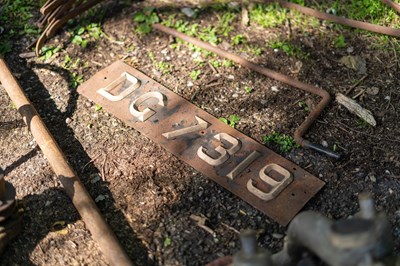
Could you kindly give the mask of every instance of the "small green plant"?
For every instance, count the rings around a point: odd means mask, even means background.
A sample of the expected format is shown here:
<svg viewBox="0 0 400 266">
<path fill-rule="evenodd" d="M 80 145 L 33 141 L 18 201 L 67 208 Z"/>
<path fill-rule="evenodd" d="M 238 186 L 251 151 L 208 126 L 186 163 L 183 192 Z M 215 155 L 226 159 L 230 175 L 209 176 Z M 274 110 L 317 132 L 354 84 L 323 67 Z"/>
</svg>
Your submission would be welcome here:
<svg viewBox="0 0 400 266">
<path fill-rule="evenodd" d="M 199 38 L 204 41 L 209 42 L 216 45 L 217 44 L 221 42 L 221 41 L 220 37 L 219 39 L 216 32 L 216 28 L 212 26 L 209 26 L 205 28 L 199 33 Z"/>
<path fill-rule="evenodd" d="M 198 79 L 200 74 L 201 74 L 201 70 L 192 70 L 190 74 L 191 79 L 196 80 Z"/>
<path fill-rule="evenodd" d="M 230 60 L 225 59 L 224 61 L 223 59 L 222 65 L 225 67 L 233 67 L 234 66 L 234 62 Z"/>
<path fill-rule="evenodd" d="M 226 36 L 228 36 L 231 31 L 233 30 L 232 23 L 236 16 L 235 13 L 231 12 L 223 12 L 225 13 L 221 16 L 223 17 L 218 17 L 219 22 L 218 23 L 218 31 L 221 35 Z"/>
<path fill-rule="evenodd" d="M 157 23 L 160 21 L 158 16 L 156 13 L 154 8 L 145 8 L 141 11 L 138 11 L 134 16 L 134 21 L 137 22 L 136 32 L 140 34 L 147 34 L 151 32 L 152 30 L 152 25 L 153 23 Z"/>
<path fill-rule="evenodd" d="M 298 103 L 299 107 L 301 107 L 304 111 L 304 112 L 308 113 L 309 112 L 309 108 L 307 104 L 303 101 L 299 101 Z"/>
<path fill-rule="evenodd" d="M 0 40 L 0 55 L 4 55 L 12 51 L 12 47 L 10 42 L 7 40 Z"/>
<path fill-rule="evenodd" d="M 55 54 L 61 50 L 61 47 L 47 46 L 46 46 L 42 48 L 41 53 L 42 54 L 44 54 L 39 58 L 42 60 L 47 60 L 49 59 Z"/>
<path fill-rule="evenodd" d="M 247 50 L 251 53 L 256 56 L 258 56 L 262 54 L 262 49 L 260 47 L 252 46 L 248 45 L 250 46 L 247 46 Z"/>
<path fill-rule="evenodd" d="M 223 118 L 224 117 L 219 118 L 219 120 L 232 127 L 233 128 L 235 128 L 236 124 L 240 121 L 241 118 L 235 114 L 229 117 L 229 119 Z"/>
<path fill-rule="evenodd" d="M 74 72 L 73 72 L 70 77 L 70 81 L 69 86 L 74 89 L 76 89 L 82 82 L 83 84 L 83 76 L 78 74 Z"/>
<path fill-rule="evenodd" d="M 278 144 L 280 147 L 280 151 L 283 152 L 288 152 L 292 150 L 294 148 L 300 147 L 301 146 L 297 144 L 293 138 L 293 137 L 283 134 L 273 131 L 271 135 L 265 136 L 262 137 L 262 141 L 265 143 L 269 143 L 272 142 Z"/>
<path fill-rule="evenodd" d="M 213 67 L 218 68 L 222 66 L 222 64 L 219 60 L 215 59 L 211 59 L 210 62 L 210 63 Z"/>
<path fill-rule="evenodd" d="M 300 58 L 307 58 L 308 55 L 305 53 L 301 51 L 301 48 L 286 41 L 282 41 L 278 40 L 271 43 L 270 42 L 270 47 L 273 49 L 278 49 L 282 51 L 288 55 L 289 56 L 294 56 Z"/>
<path fill-rule="evenodd" d="M 88 45 L 89 41 L 94 40 L 96 40 L 103 36 L 104 34 L 100 25 L 96 23 L 92 23 L 90 24 L 85 26 L 81 26 L 72 32 L 73 37 L 71 42 L 80 46 L 84 48 Z"/>
<path fill-rule="evenodd" d="M 160 70 L 163 74 L 167 74 L 170 73 L 173 68 L 173 65 L 167 63 L 163 61 L 159 61 L 154 64 L 158 70 Z"/>
<path fill-rule="evenodd" d="M 278 4 L 255 4 L 254 6 L 249 12 L 250 21 L 258 23 L 261 26 L 266 28 L 270 28 L 275 27 L 282 24 L 285 21 L 286 17 L 286 11 L 283 7 L 282 9 Z"/>
<path fill-rule="evenodd" d="M 164 243 L 163 244 L 165 248 L 170 246 L 172 243 L 172 239 L 171 238 L 167 236 L 164 240 Z"/>
<path fill-rule="evenodd" d="M 231 40 L 232 40 L 231 44 L 233 45 L 237 45 L 245 43 L 247 39 L 246 38 L 245 36 L 241 34 L 236 34 L 238 35 L 233 36 Z"/>
<path fill-rule="evenodd" d="M 245 88 L 244 89 L 247 94 L 251 94 L 249 93 L 253 92 L 253 88 L 249 87 L 250 86 L 245 86 Z"/>
<path fill-rule="evenodd" d="M 97 112 L 101 110 L 102 110 L 102 106 L 98 104 L 96 104 L 95 107 L 95 111 Z"/>
<path fill-rule="evenodd" d="M 64 69 L 71 70 L 76 69 L 80 67 L 80 58 L 73 60 L 71 58 L 68 54 L 66 54 L 63 62 L 62 66 Z"/>
<path fill-rule="evenodd" d="M 345 40 L 345 38 L 342 34 L 340 35 L 339 35 L 335 42 L 335 47 L 338 48 L 343 48 L 347 46 L 347 44 Z"/>
</svg>

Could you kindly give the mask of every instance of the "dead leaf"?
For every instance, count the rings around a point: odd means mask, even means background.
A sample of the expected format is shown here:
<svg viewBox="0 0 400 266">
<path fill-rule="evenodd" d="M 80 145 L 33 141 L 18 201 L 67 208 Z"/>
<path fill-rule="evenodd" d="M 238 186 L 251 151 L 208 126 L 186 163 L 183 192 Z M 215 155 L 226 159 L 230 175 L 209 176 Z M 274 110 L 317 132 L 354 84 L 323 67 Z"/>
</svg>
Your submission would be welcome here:
<svg viewBox="0 0 400 266">
<path fill-rule="evenodd" d="M 341 63 L 347 67 L 347 68 L 355 70 L 359 74 L 366 74 L 367 70 L 366 66 L 366 62 L 364 58 L 362 58 L 359 56 L 354 56 L 348 55 L 350 56 L 345 56 L 340 59 L 340 63 Z"/>
</svg>

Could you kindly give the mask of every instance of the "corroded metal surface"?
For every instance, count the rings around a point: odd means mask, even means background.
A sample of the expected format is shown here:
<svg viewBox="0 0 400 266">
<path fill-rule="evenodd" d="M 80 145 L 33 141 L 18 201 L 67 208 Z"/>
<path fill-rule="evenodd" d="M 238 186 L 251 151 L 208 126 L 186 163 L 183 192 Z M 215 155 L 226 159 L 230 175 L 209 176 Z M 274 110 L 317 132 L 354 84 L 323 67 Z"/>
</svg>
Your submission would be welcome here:
<svg viewBox="0 0 400 266">
<path fill-rule="evenodd" d="M 68 163 L 66 158 L 35 109 L 26 96 L 4 60 L 0 56 L 0 81 L 12 101 L 15 105 L 29 129 L 60 181 L 69 197 L 81 216 L 83 221 L 104 254 L 110 265 L 132 265 L 130 259 L 123 249 L 118 240 L 102 216 L 98 208 L 73 169 Z M 1 222 L 0 224 L 0 251 L 2 247 Z M 12 207 L 12 202 L 8 200 L 4 203 L 9 203 Z M 5 191 L 3 190 L 0 185 L 0 191 Z M 0 213 L 2 210 L 0 203 Z M 7 186 L 5 190 L 7 193 Z"/>
<path fill-rule="evenodd" d="M 324 182 L 252 139 L 243 134 L 192 104 L 142 73 L 120 61 L 118 61 L 99 72 L 79 87 L 78 92 L 95 102 L 114 115 L 152 140 L 158 143 L 173 154 L 281 224 L 286 225 L 304 205 L 314 195 L 322 188 Z M 126 95 L 125 90 L 133 91 L 121 100 L 118 95 L 122 94 Z M 140 82 L 131 82 L 133 78 L 120 79 L 132 76 Z M 256 192 L 249 190 L 249 182 Z M 115 84 L 115 80 L 119 80 L 119 84 Z"/>
</svg>

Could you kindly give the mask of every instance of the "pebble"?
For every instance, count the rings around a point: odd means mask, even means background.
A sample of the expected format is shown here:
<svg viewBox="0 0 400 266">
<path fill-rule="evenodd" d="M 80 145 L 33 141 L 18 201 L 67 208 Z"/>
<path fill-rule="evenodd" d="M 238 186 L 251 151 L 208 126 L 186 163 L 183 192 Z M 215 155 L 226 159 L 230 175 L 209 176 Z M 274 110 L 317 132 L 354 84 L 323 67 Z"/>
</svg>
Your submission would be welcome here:
<svg viewBox="0 0 400 266">
<path fill-rule="evenodd" d="M 274 233 L 272 235 L 273 238 L 278 239 L 282 239 L 284 236 L 282 234 Z"/>
<path fill-rule="evenodd" d="M 229 75 L 228 78 L 229 79 L 233 80 L 234 78 L 234 76 L 233 75 Z"/>
<path fill-rule="evenodd" d="M 385 96 L 385 98 L 384 99 L 388 101 L 392 100 L 391 99 L 391 97 L 389 96 Z"/>
<path fill-rule="evenodd" d="M 240 96 L 236 93 L 231 96 L 234 98 L 238 98 Z"/>
<path fill-rule="evenodd" d="M 276 86 L 272 86 L 271 89 L 272 91 L 277 92 L 279 91 L 278 87 Z"/>
<path fill-rule="evenodd" d="M 96 197 L 95 202 L 97 202 L 105 200 L 107 198 L 103 195 L 100 195 Z"/>
<path fill-rule="evenodd" d="M 192 81 L 188 81 L 187 86 L 188 87 L 192 87 L 194 85 Z"/>
<path fill-rule="evenodd" d="M 70 124 L 72 121 L 72 119 L 68 117 L 69 118 L 66 118 L 65 122 L 66 124 Z"/>
<path fill-rule="evenodd" d="M 354 48 L 352 47 L 348 47 L 347 49 L 347 53 L 351 53 L 354 52 Z"/>
<path fill-rule="evenodd" d="M 328 147 L 329 146 L 327 141 L 323 140 L 321 143 L 322 146 L 324 147 Z"/>
</svg>

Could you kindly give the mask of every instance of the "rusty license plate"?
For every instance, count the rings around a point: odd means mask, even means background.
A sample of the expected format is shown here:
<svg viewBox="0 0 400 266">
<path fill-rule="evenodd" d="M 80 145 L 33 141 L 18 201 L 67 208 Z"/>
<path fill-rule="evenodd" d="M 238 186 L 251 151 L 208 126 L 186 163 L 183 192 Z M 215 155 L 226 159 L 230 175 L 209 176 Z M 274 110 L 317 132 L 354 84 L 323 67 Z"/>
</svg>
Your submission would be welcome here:
<svg viewBox="0 0 400 266">
<path fill-rule="evenodd" d="M 282 157 L 261 144 L 219 120 L 186 100 L 144 74 L 121 61 L 117 61 L 99 72 L 79 87 L 78 92 L 100 105 L 106 110 L 157 143 L 176 156 L 282 225 L 287 225 L 311 197 L 315 195 L 323 186 L 324 182 L 309 173 L 295 164 Z"/>
</svg>

